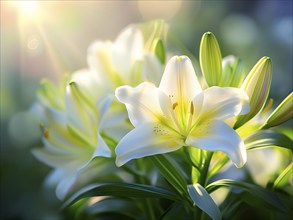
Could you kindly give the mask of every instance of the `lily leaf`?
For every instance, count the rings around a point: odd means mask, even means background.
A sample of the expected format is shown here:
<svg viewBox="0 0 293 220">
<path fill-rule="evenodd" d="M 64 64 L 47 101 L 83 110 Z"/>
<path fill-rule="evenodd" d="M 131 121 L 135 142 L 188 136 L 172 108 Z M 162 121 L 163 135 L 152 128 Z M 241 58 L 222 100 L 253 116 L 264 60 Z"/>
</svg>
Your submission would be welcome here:
<svg viewBox="0 0 293 220">
<path fill-rule="evenodd" d="M 226 165 L 229 160 L 229 159 L 226 155 L 221 152 L 214 152 L 212 163 L 211 162 L 210 169 L 208 175 L 208 179 L 209 179 L 216 174 Z"/>
<path fill-rule="evenodd" d="M 162 188 L 146 185 L 139 184 L 119 183 L 102 183 L 98 184 L 93 184 L 85 187 L 76 193 L 72 196 L 63 204 L 62 209 L 73 204 L 79 200 L 84 198 L 96 196 L 112 196 L 125 197 L 130 198 L 128 197 L 141 198 L 163 198 L 175 201 L 180 201 L 180 199 L 177 195 L 172 192 Z"/>
<path fill-rule="evenodd" d="M 293 162 L 291 162 L 283 171 L 274 182 L 273 184 L 273 188 L 280 188 L 287 184 L 293 176 L 292 172 L 293 170 Z"/>
<path fill-rule="evenodd" d="M 255 133 L 245 139 L 246 148 L 249 150 L 274 146 L 277 146 L 290 149 L 292 152 L 293 150 L 293 142 L 290 138 L 283 134 L 275 131 L 269 130 L 263 130 Z"/>
<path fill-rule="evenodd" d="M 186 188 L 187 184 L 183 176 L 174 165 L 174 163 L 171 163 L 169 159 L 166 156 L 162 155 L 155 155 L 151 157 L 151 158 L 156 167 L 158 168 L 160 172 L 169 183 L 178 191 L 182 194 L 182 193 L 187 195 L 187 191 Z"/>
<path fill-rule="evenodd" d="M 227 179 L 223 179 L 214 182 L 210 184 L 206 187 L 206 190 L 210 193 L 221 187 L 229 187 L 236 188 L 240 189 L 245 192 L 253 198 L 260 200 L 264 203 L 276 208 L 280 210 L 285 212 L 288 211 L 286 207 L 282 201 L 278 196 L 277 194 L 273 192 L 254 184 L 233 180 Z"/>
<path fill-rule="evenodd" d="M 203 211 L 206 213 L 214 220 L 222 219 L 220 210 L 219 209 L 216 204 L 213 200 L 212 198 L 206 190 L 199 184 L 197 183 L 193 185 L 188 185 L 187 187 L 189 194 L 193 201 L 196 205 L 198 207 Z"/>
<path fill-rule="evenodd" d="M 86 208 L 86 212 L 90 214 L 91 216 L 96 215 L 100 215 L 103 213 L 114 213 L 121 214 L 126 216 L 130 219 L 137 219 L 136 217 L 140 215 L 141 211 L 137 206 L 131 199 L 125 199 L 109 197 L 110 198 L 103 198 L 92 205 Z"/>
</svg>

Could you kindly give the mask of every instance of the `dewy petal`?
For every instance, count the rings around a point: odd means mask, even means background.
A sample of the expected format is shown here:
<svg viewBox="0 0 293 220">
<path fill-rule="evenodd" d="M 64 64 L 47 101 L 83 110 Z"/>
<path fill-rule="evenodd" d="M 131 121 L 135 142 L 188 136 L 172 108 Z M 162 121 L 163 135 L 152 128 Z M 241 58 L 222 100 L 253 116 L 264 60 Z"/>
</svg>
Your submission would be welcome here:
<svg viewBox="0 0 293 220">
<path fill-rule="evenodd" d="M 245 146 L 243 141 L 233 129 L 229 126 L 223 122 L 215 120 L 216 121 L 210 121 L 209 123 L 203 124 L 199 127 L 191 134 L 187 137 L 186 142 L 187 145 L 207 150 L 214 151 L 221 151 L 227 154 L 232 161 L 238 168 L 243 166 L 246 163 L 247 157 Z"/>
<path fill-rule="evenodd" d="M 187 56 L 173 56 L 167 64 L 163 75 L 160 84 L 159 89 L 163 91 L 165 94 L 170 96 L 175 103 L 179 100 L 187 101 L 191 101 L 195 96 L 202 91 L 202 89 L 196 77 L 194 69 L 190 60 Z"/>
<path fill-rule="evenodd" d="M 201 108 L 200 112 L 195 112 L 195 114 L 200 115 L 201 120 L 209 120 L 210 117 L 214 120 L 224 120 L 231 117 L 241 114 L 245 114 L 249 112 L 249 99 L 247 95 L 243 90 L 236 88 L 232 88 L 228 87 L 224 88 L 214 86 L 207 89 L 203 91 L 201 99 L 203 99 L 201 104 Z M 196 96 L 193 101 L 196 106 L 198 102 L 198 97 Z M 201 97 L 201 94 L 197 95 Z"/>
<path fill-rule="evenodd" d="M 162 115 L 162 112 L 160 106 L 158 94 L 158 89 L 151 84 L 144 82 L 137 86 L 138 87 L 133 88 L 129 86 L 122 86 L 116 89 L 115 94 L 119 101 L 125 104 L 128 112 L 129 118 L 132 124 L 136 126 L 141 123 L 148 121 L 156 121 L 156 116 Z"/>
<path fill-rule="evenodd" d="M 183 143 L 179 143 L 178 139 L 174 133 L 169 131 L 164 128 L 152 123 L 143 123 L 136 127 L 121 139 L 121 140 L 117 146 L 115 151 L 117 156 L 116 161 L 116 166 L 121 166 L 127 162 L 133 159 L 140 158 L 157 154 L 161 154 L 174 151 L 180 148 Z"/>
</svg>

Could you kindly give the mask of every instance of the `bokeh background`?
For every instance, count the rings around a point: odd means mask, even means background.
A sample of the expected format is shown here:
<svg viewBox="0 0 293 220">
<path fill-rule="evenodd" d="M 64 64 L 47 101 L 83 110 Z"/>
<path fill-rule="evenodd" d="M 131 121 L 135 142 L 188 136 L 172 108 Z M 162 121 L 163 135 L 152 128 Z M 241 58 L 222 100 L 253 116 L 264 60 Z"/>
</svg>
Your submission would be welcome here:
<svg viewBox="0 0 293 220">
<path fill-rule="evenodd" d="M 31 149 L 40 145 L 40 131 L 34 122 L 35 118 L 29 111 L 36 98 L 36 91 L 42 78 L 47 78 L 56 82 L 66 73 L 70 73 L 87 66 L 86 59 L 86 52 L 89 44 L 98 39 L 107 39 L 114 40 L 118 33 L 128 24 L 161 18 L 165 20 L 170 26 L 170 33 L 198 58 L 199 45 L 202 34 L 207 31 L 212 31 L 216 36 L 220 45 L 223 56 L 233 54 L 241 58 L 247 71 L 263 56 L 270 56 L 273 61 L 273 81 L 271 89 L 271 97 L 275 99 L 275 106 L 292 91 L 292 1 L 272 0 L 238 1 L 68 1 L 46 1 L 1 1 L 1 141 L 1 153 L 0 157 L 1 167 L 0 185 L 1 189 L 0 219 L 62 219 L 58 211 L 60 204 L 56 198 L 53 190 L 44 190 L 43 182 L 50 169 L 35 159 L 31 153 Z"/>
</svg>

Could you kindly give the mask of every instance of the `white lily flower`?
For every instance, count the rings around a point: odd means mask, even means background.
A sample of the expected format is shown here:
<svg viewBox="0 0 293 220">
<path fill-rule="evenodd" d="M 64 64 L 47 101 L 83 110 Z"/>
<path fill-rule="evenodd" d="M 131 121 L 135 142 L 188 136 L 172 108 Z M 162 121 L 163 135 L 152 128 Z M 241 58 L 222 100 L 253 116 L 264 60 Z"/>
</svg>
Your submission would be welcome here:
<svg viewBox="0 0 293 220">
<path fill-rule="evenodd" d="M 82 92 L 76 83 L 72 82 L 66 87 L 66 93 L 63 101 L 65 105 L 56 105 L 56 100 L 63 99 L 58 96 L 54 98 L 46 96 L 47 92 L 53 91 L 58 92 L 57 88 L 50 84 L 50 91 L 46 91 L 48 86 L 44 85 L 39 93 L 39 99 L 43 105 L 39 111 L 42 117 L 40 118 L 44 123 L 44 128 L 42 140 L 45 148 L 38 148 L 33 150 L 33 154 L 40 160 L 55 169 L 55 173 L 64 173 L 61 175 L 54 175 L 57 196 L 62 200 L 67 193 L 77 177 L 79 172 L 83 170 L 95 157 L 111 157 L 111 152 L 100 133 L 102 128 L 104 115 L 110 103 L 111 99 L 104 99 L 97 103 L 89 99 L 83 91 Z"/>
<path fill-rule="evenodd" d="M 127 86 L 122 86 L 116 89 L 116 96 L 120 102 L 125 104 L 128 112 L 129 118 L 135 128 L 122 138 L 116 149 L 116 165 L 120 166 L 133 159 L 147 156 L 175 151 L 183 146 L 190 146 L 212 151 L 221 151 L 227 154 L 235 165 L 239 167 L 243 166 L 247 160 L 246 155 L 246 150 L 243 141 L 233 129 L 224 122 L 227 119 L 240 114 L 244 114 L 249 111 L 248 98 L 245 92 L 236 88 L 231 88 L 211 87 L 203 91 L 197 79 L 191 62 L 189 58 L 185 56 L 174 56 L 168 63 L 158 88 L 151 84 L 144 82 L 134 88 Z"/>
<path fill-rule="evenodd" d="M 159 60 L 156 55 L 145 48 L 145 44 L 142 32 L 137 25 L 131 25 L 122 30 L 114 42 L 97 40 L 90 45 L 88 51 L 88 64 L 91 71 L 96 74 L 96 77 L 105 92 L 112 92 L 119 86 L 127 84 L 128 85 L 136 85 L 141 82 L 147 80 L 155 80 L 161 77 L 162 68 L 163 68 Z"/>
</svg>

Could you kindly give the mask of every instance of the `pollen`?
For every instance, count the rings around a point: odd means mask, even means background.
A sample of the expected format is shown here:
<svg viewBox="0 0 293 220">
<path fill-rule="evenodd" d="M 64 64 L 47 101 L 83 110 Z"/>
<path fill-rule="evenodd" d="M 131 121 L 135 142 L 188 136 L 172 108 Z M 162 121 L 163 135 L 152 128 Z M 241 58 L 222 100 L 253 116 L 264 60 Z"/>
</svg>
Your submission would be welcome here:
<svg viewBox="0 0 293 220">
<path fill-rule="evenodd" d="M 182 58 L 181 57 L 177 57 L 177 61 L 180 62 L 182 61 Z"/>
</svg>

